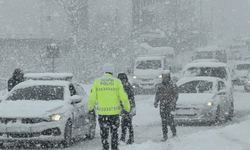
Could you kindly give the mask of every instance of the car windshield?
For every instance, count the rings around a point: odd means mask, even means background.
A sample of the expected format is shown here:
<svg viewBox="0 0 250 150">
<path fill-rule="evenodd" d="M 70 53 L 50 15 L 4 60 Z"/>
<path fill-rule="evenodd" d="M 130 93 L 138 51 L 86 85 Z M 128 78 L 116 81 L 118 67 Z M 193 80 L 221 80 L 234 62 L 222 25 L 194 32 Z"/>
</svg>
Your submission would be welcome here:
<svg viewBox="0 0 250 150">
<path fill-rule="evenodd" d="M 157 69 L 162 68 L 161 60 L 140 60 L 142 61 L 137 61 L 136 65 L 136 69 Z"/>
<path fill-rule="evenodd" d="M 37 86 L 33 86 L 19 89 L 13 91 L 12 93 L 6 100 L 42 100 L 46 101 L 55 100 L 63 100 L 63 98 L 64 88 L 61 86 L 41 85 L 35 85 Z"/>
<path fill-rule="evenodd" d="M 250 64 L 238 64 L 236 68 L 238 70 L 249 70 L 250 68 Z"/>
<path fill-rule="evenodd" d="M 193 81 L 187 82 L 183 84 L 178 87 L 178 92 L 181 93 L 212 93 L 212 91 L 213 83 L 208 81 L 200 80 L 197 80 Z"/>
<path fill-rule="evenodd" d="M 206 76 L 217 77 L 222 79 L 227 80 L 228 76 L 227 78 L 227 73 L 225 67 L 192 67 L 186 70 L 188 71 L 185 72 L 185 76 Z"/>
<path fill-rule="evenodd" d="M 196 52 L 195 59 L 213 59 L 214 57 L 214 52 L 210 51 L 203 51 L 201 52 Z"/>
</svg>

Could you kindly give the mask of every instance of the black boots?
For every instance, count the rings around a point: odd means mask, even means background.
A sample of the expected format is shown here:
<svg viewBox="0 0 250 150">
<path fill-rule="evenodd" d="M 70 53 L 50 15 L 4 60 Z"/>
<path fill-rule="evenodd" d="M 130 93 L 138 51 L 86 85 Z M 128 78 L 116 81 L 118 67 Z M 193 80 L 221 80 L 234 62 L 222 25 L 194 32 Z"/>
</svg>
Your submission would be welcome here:
<svg viewBox="0 0 250 150">
<path fill-rule="evenodd" d="M 166 133 L 163 137 L 164 138 L 160 141 L 165 142 L 168 138 L 167 134 Z"/>
<path fill-rule="evenodd" d="M 134 140 L 130 139 L 129 138 L 126 144 L 133 144 L 134 142 Z"/>
</svg>

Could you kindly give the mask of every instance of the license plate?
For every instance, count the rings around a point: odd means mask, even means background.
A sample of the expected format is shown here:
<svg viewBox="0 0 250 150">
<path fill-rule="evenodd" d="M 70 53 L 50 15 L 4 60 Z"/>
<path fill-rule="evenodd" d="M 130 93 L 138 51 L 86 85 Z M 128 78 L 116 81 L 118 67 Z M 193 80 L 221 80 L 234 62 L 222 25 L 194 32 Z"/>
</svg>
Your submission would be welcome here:
<svg viewBox="0 0 250 150">
<path fill-rule="evenodd" d="M 177 114 L 188 114 L 189 115 L 194 114 L 194 110 L 192 109 L 179 109 L 177 112 Z"/>
</svg>

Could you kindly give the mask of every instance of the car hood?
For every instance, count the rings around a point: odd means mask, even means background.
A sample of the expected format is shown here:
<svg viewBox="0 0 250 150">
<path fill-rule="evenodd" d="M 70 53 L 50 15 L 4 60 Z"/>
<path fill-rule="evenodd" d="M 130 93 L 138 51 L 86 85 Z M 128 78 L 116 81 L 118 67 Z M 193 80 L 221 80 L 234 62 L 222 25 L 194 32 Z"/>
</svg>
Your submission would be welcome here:
<svg viewBox="0 0 250 150">
<path fill-rule="evenodd" d="M 161 75 L 163 70 L 161 69 L 153 70 L 155 69 L 141 70 L 142 69 L 138 70 L 140 69 L 135 69 L 134 71 L 134 75 L 138 77 L 139 78 L 156 78 L 160 75 Z"/>
<path fill-rule="evenodd" d="M 1 103 L 0 104 L 0 117 L 5 118 L 21 118 L 26 117 L 24 118 L 32 117 L 30 118 L 37 117 L 48 117 L 48 115 L 52 115 L 53 113 L 57 112 L 64 107 L 64 101 L 54 100 L 56 101 L 40 101 L 21 100 L 17 101 L 4 101 Z"/>
<path fill-rule="evenodd" d="M 213 98 L 215 94 L 207 93 L 201 93 L 203 94 L 196 93 L 192 93 L 184 94 L 180 93 L 179 96 L 177 103 L 177 107 L 194 107 L 203 105 L 210 101 L 212 101 Z"/>
</svg>

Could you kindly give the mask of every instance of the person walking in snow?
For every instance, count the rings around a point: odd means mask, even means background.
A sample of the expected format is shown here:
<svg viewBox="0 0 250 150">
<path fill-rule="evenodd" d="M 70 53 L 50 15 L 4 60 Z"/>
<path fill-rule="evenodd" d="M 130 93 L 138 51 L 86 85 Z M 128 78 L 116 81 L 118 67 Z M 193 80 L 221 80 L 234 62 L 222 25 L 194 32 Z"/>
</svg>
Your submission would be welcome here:
<svg viewBox="0 0 250 150">
<path fill-rule="evenodd" d="M 24 80 L 24 75 L 21 69 L 19 68 L 18 68 L 14 70 L 13 75 L 8 81 L 8 91 L 11 91 L 12 88 L 21 82 L 25 81 Z"/>
<path fill-rule="evenodd" d="M 121 117 L 121 125 L 122 131 L 120 140 L 124 142 L 125 142 L 126 135 L 126 131 L 128 127 L 129 133 L 129 139 L 127 140 L 127 144 L 131 144 L 134 143 L 134 134 L 132 122 L 132 117 L 136 115 L 136 111 L 134 95 L 133 88 L 129 82 L 128 79 L 127 75 L 124 73 L 119 73 L 118 75 L 118 79 L 120 79 L 122 81 L 123 87 L 128 96 L 129 101 L 130 105 L 130 112 L 128 113 L 125 111 L 123 107 L 122 106 Z"/>
<path fill-rule="evenodd" d="M 176 136 L 176 129 L 174 121 L 174 116 L 173 112 L 175 111 L 176 103 L 178 99 L 178 89 L 176 83 L 175 85 L 171 79 L 170 72 L 169 70 L 164 70 L 162 74 L 162 82 L 159 86 L 156 92 L 154 106 L 156 108 L 158 108 L 158 104 L 160 101 L 160 114 L 162 122 L 162 125 L 163 137 L 162 141 L 166 141 L 168 138 L 168 130 L 167 126 L 169 123 L 170 128 L 172 132 L 172 136 Z"/>
<path fill-rule="evenodd" d="M 100 127 L 101 140 L 102 144 L 103 150 L 109 150 L 109 143 L 108 141 L 109 131 L 110 129 L 111 135 L 111 149 L 114 150 L 118 150 L 118 130 L 120 123 L 121 103 L 121 101 L 125 111 L 128 113 L 130 110 L 130 105 L 127 94 L 126 93 L 123 88 L 123 86 L 120 80 L 114 77 L 113 76 L 114 68 L 113 64 L 107 63 L 103 65 L 103 70 L 104 74 L 102 77 L 95 79 L 89 99 L 88 105 L 89 113 L 93 115 L 94 108 L 97 102 L 98 107 L 97 110 L 98 116 L 98 120 Z"/>
</svg>

